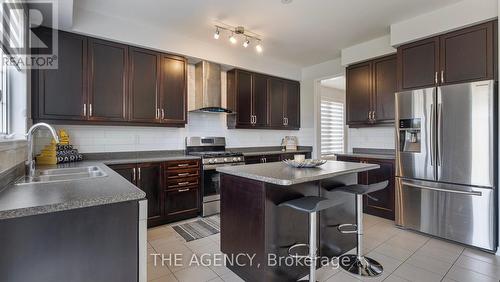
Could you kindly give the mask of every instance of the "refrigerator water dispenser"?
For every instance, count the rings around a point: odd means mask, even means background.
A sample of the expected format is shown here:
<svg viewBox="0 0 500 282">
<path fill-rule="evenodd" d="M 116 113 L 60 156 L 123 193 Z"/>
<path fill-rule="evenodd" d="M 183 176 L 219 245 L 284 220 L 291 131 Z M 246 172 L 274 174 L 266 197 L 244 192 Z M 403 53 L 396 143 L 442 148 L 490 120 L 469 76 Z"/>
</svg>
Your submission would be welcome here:
<svg viewBox="0 0 500 282">
<path fill-rule="evenodd" d="M 421 149 L 421 126 L 420 119 L 400 119 L 399 122 L 399 132 L 400 148 L 399 148 L 401 152 L 409 152 L 420 153 Z"/>
</svg>

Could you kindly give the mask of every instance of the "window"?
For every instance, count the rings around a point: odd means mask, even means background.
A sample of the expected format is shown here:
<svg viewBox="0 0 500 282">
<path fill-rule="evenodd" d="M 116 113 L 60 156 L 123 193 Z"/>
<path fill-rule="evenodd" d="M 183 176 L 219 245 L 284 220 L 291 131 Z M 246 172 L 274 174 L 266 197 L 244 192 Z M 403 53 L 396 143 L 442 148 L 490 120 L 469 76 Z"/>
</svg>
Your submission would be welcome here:
<svg viewBox="0 0 500 282">
<path fill-rule="evenodd" d="M 344 103 L 323 95 L 321 98 L 321 156 L 330 155 L 336 153 L 340 153 L 344 152 Z"/>
<path fill-rule="evenodd" d="M 9 98 L 7 88 L 7 73 L 6 64 L 2 64 L 0 67 L 0 135 L 9 134 L 9 122 L 8 118 L 9 102 Z M 0 48 L 0 58 L 4 58 L 4 53 L 2 48 Z"/>
</svg>

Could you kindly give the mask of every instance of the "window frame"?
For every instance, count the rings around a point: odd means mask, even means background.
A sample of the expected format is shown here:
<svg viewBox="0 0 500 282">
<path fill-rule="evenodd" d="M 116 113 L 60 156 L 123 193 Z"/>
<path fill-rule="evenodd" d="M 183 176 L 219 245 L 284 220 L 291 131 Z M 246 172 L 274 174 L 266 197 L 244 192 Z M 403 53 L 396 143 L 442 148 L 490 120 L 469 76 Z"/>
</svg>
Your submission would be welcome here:
<svg viewBox="0 0 500 282">
<path fill-rule="evenodd" d="M 347 135 L 345 122 L 346 120 L 346 105 L 345 100 L 324 95 L 320 95 L 320 141 L 320 151 L 319 153 L 321 157 L 327 157 L 335 155 L 337 153 L 344 153 L 346 148 L 347 142 Z M 323 130 L 323 125 L 322 121 L 323 117 L 323 110 L 322 112 L 323 101 L 328 101 L 333 103 L 342 104 L 342 117 L 340 123 L 341 130 L 342 134 L 342 149 L 339 151 L 331 151 L 325 152 L 323 144 L 322 132 Z"/>
</svg>

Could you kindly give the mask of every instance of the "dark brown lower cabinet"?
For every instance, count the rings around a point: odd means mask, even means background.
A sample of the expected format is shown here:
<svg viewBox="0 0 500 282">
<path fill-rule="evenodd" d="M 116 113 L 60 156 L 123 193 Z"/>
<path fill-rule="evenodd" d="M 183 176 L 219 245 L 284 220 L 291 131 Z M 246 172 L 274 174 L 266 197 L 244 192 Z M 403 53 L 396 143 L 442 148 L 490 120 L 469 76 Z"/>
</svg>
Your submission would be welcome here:
<svg viewBox="0 0 500 282">
<path fill-rule="evenodd" d="M 110 168 L 119 174 L 145 192 L 148 203 L 148 227 L 156 226 L 170 222 L 197 216 L 199 212 L 201 196 L 199 183 L 200 173 L 199 166 L 199 162 L 190 160 L 185 162 L 179 161 L 150 163 L 128 164 L 110 165 Z M 190 166 L 191 168 L 185 169 Z"/>
<path fill-rule="evenodd" d="M 395 165 L 394 160 L 390 159 L 361 158 L 337 156 L 337 160 L 341 161 L 376 164 L 381 167 L 378 169 L 369 171 L 358 174 L 358 183 L 363 184 L 371 184 L 388 180 L 389 184 L 387 188 L 373 193 L 368 194 L 373 198 L 365 196 L 363 206 L 365 213 L 393 220 L 395 219 Z"/>
</svg>

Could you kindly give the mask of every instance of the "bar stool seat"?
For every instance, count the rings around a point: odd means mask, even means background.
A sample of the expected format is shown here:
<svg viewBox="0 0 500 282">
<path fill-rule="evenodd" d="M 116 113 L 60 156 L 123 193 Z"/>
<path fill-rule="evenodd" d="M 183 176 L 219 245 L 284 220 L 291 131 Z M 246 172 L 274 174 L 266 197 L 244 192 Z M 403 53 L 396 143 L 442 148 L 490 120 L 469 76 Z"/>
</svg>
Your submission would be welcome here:
<svg viewBox="0 0 500 282">
<path fill-rule="evenodd" d="M 375 201 L 379 200 L 366 194 L 372 193 L 387 188 L 389 181 L 384 181 L 378 183 L 367 185 L 356 184 L 335 188 L 335 191 L 340 191 L 353 194 L 356 196 L 356 207 L 357 215 L 356 224 L 342 224 L 338 226 L 338 230 L 342 233 L 357 233 L 357 250 L 355 255 L 350 254 L 344 255 L 339 258 L 340 265 L 345 271 L 362 276 L 373 277 L 381 275 L 383 271 L 383 266 L 373 259 L 366 257 L 362 254 L 363 250 L 363 195 L 366 195 Z M 355 230 L 344 231 L 343 228 L 347 226 L 351 226 L 355 227 Z"/>
<path fill-rule="evenodd" d="M 300 247 L 304 247 L 309 246 L 309 256 L 295 256 L 299 258 L 306 257 L 311 260 L 309 272 L 309 281 L 316 282 L 316 271 L 317 249 L 317 244 L 316 240 L 317 232 L 317 212 L 333 207 L 342 203 L 340 203 L 327 198 L 315 196 L 305 196 L 300 198 L 292 200 L 287 201 L 279 204 L 278 207 L 288 207 L 298 211 L 308 213 L 309 215 L 309 244 L 296 244 L 292 246 L 288 249 L 289 253 L 295 248 Z M 299 281 L 305 281 L 304 279 Z"/>
</svg>

